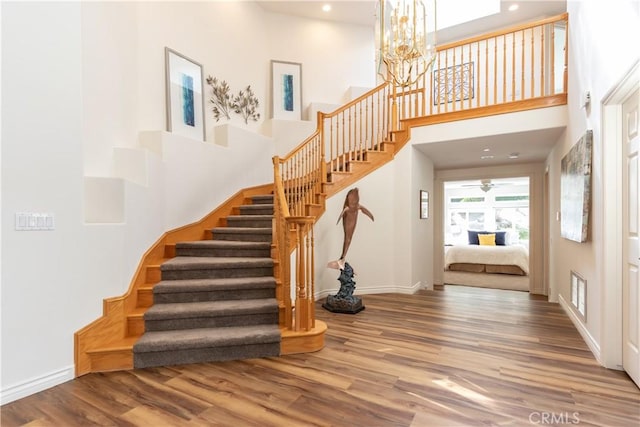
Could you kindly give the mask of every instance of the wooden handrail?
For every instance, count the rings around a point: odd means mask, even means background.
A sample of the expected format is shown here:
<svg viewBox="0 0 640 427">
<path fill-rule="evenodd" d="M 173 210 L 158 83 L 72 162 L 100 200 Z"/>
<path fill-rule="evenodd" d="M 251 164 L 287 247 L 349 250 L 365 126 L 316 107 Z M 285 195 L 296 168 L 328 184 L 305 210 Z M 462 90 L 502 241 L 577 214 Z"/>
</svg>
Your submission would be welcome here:
<svg viewBox="0 0 640 427">
<path fill-rule="evenodd" d="M 527 23 L 517 25 L 503 29 L 464 39 L 459 41 L 449 43 L 436 46 L 436 51 L 441 51 L 451 49 L 459 46 L 471 44 L 483 40 L 500 36 L 506 34 L 518 32 L 523 30 L 541 26 L 561 21 L 568 21 L 568 13 L 565 13 Z"/>
<path fill-rule="evenodd" d="M 340 107 L 332 112 L 326 113 L 321 112 L 322 118 L 329 118 L 334 116 L 355 105 L 362 100 L 367 98 L 378 92 L 388 85 L 387 83 L 383 83 L 378 86 L 370 90 L 363 94 L 359 97 Z"/>
<path fill-rule="evenodd" d="M 413 70 L 423 76 L 412 85 L 398 86 L 384 83 L 329 113 L 317 112 L 317 130 L 282 159 L 274 157 L 274 171 L 276 202 L 274 245 L 278 247 L 280 275 L 284 284 L 280 293 L 283 325 L 290 330 L 309 330 L 314 325 L 313 296 L 314 261 L 313 254 L 313 224 L 317 217 L 312 214 L 312 207 L 320 204 L 322 213 L 326 188 L 337 175 L 354 173 L 360 163 L 367 163 L 371 154 L 385 151 L 387 145 L 392 145 L 400 133 L 406 141 L 410 127 L 502 113 L 564 104 L 567 98 L 567 40 L 568 13 L 563 14 L 438 46 L 436 59 L 427 73 L 420 69 Z M 556 27 L 561 22 L 565 29 L 564 41 L 559 40 Z M 291 279 L 295 280 L 295 305 L 291 300 Z M 294 270 L 290 266 L 291 251 L 296 251 Z M 555 64 L 560 57 L 564 62 L 560 71 Z M 563 55 L 555 51 L 561 44 L 564 49 Z M 556 83 L 562 83 L 562 88 L 555 88 Z M 393 153 L 400 148 L 394 146 Z"/>
</svg>

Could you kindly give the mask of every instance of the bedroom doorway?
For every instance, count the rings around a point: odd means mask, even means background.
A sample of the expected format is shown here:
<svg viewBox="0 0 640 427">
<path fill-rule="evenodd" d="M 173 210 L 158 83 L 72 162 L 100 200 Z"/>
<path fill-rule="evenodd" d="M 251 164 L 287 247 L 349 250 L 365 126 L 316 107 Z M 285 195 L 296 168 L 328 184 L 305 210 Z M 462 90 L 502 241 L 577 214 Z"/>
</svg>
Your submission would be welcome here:
<svg viewBox="0 0 640 427">
<path fill-rule="evenodd" d="M 529 275 L 530 202 L 530 177 L 498 178 L 444 182 L 443 197 L 444 265 L 443 284 L 452 284 L 526 291 L 530 290 Z"/>
</svg>

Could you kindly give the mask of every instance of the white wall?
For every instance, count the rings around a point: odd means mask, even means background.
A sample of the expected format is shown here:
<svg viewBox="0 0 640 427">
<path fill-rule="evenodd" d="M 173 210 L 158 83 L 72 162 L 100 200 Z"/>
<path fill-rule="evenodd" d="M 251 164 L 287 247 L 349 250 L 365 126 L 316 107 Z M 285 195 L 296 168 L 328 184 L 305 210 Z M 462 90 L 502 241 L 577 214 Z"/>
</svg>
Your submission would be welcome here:
<svg viewBox="0 0 640 427">
<path fill-rule="evenodd" d="M 83 117 L 82 123 L 83 129 L 82 142 L 84 171 L 87 176 L 110 176 L 114 146 L 135 146 L 139 129 L 137 109 L 138 98 L 137 83 L 139 77 L 137 51 L 137 2 L 83 2 L 81 8 L 81 22 Z"/>
<path fill-rule="evenodd" d="M 5 403 L 73 378 L 73 333 L 101 315 L 103 298 L 123 295 L 143 254 L 164 231 L 199 219 L 240 189 L 272 181 L 272 155 L 296 142 L 279 140 L 279 135 L 289 136 L 283 124 L 275 135 L 263 135 L 270 81 L 269 59 L 285 59 L 303 63 L 305 104 L 317 98 L 339 104 L 349 86 L 374 86 L 374 75 L 352 65 L 373 59 L 373 49 L 364 48 L 371 31 L 337 24 L 318 25 L 327 31 L 311 33 L 299 21 L 288 26 L 281 16 L 264 13 L 255 2 L 2 2 L 3 98 L 2 127 L 2 357 L 1 402 Z M 204 74 L 227 80 L 234 92 L 250 84 L 261 102 L 261 121 L 245 124 L 239 116 L 216 123 L 206 105 L 207 143 L 165 133 L 164 50 L 165 45 L 203 64 Z M 15 212 L 54 212 L 56 224 L 55 231 L 13 231 Z M 327 79 L 328 70 L 354 70 L 341 81 Z M 336 43 L 347 52 L 336 54 L 325 43 Z"/>
<path fill-rule="evenodd" d="M 272 56 L 268 59 L 302 63 L 302 82 L 303 114 L 307 113 L 305 108 L 310 102 L 334 104 L 341 104 L 349 100 L 348 89 L 353 86 L 371 88 L 375 86 L 376 79 L 375 70 L 375 52 L 373 42 L 373 29 L 364 26 L 344 25 L 327 21 L 316 21 L 303 18 L 286 17 L 278 14 L 267 14 L 268 36 Z M 315 117 L 305 117 L 302 119 L 315 121 Z"/>
<path fill-rule="evenodd" d="M 412 245 L 410 254 L 412 258 L 412 275 L 411 284 L 417 284 L 428 289 L 433 289 L 433 264 L 434 210 L 438 206 L 434 204 L 434 170 L 433 163 L 425 154 L 412 147 L 412 171 L 410 199 L 410 214 L 412 227 L 411 240 Z M 429 197 L 429 211 L 427 219 L 420 219 L 420 190 L 428 191 Z"/>
<path fill-rule="evenodd" d="M 346 258 L 355 271 L 356 294 L 367 294 L 389 292 L 412 293 L 422 287 L 431 287 L 433 274 L 431 260 L 432 220 L 419 220 L 418 198 L 420 189 L 433 190 L 433 170 L 431 161 L 407 144 L 396 156 L 394 160 L 368 175 L 353 186 L 347 188 L 327 200 L 326 212 L 315 225 L 316 285 L 316 297 L 320 298 L 337 292 L 340 286 L 338 279 L 339 271 L 325 267 L 328 262 L 337 260 L 340 256 L 344 236 L 342 222 L 335 224 L 342 210 L 347 191 L 355 187 L 359 189 L 360 201 L 374 216 L 375 222 L 360 212 L 355 233 Z"/>
<path fill-rule="evenodd" d="M 569 34 L 569 126 L 564 138 L 556 145 L 547 160 L 550 183 L 550 237 L 551 241 L 550 268 L 550 279 L 552 288 L 557 290 L 550 298 L 561 302 L 569 310 L 570 293 L 569 280 L 571 270 L 578 272 L 587 280 L 587 319 L 584 323 L 574 315 L 573 320 L 597 358 L 600 359 L 600 349 L 604 332 L 601 327 L 603 314 L 602 296 L 604 288 L 611 279 L 605 276 L 602 263 L 604 247 L 603 234 L 603 213 L 608 207 L 603 204 L 601 118 L 601 99 L 616 84 L 638 59 L 638 49 L 623 51 L 619 47 L 640 39 L 640 19 L 638 1 L 620 1 L 611 2 L 594 2 L 568 1 L 567 8 L 570 17 Z M 589 235 L 587 243 L 577 243 L 560 237 L 560 222 L 555 220 L 555 213 L 560 211 L 560 173 L 561 159 L 588 129 L 593 129 L 592 187 L 591 215 L 589 219 Z M 586 91 L 591 91 L 591 108 L 587 111 L 581 107 L 581 101 Z"/>
<path fill-rule="evenodd" d="M 2 352 L 1 357 L 3 402 L 7 387 L 38 377 L 46 385 L 50 385 L 51 378 L 61 375 L 68 378 L 73 371 L 73 331 L 79 326 L 77 320 L 84 304 L 75 297 L 80 294 L 86 277 L 81 205 L 82 191 L 82 133 L 81 17 L 80 3 L 6 3 L 2 3 L 2 163 L 2 257 Z M 55 213 L 55 231 L 14 231 L 14 214 L 21 211 Z"/>
</svg>

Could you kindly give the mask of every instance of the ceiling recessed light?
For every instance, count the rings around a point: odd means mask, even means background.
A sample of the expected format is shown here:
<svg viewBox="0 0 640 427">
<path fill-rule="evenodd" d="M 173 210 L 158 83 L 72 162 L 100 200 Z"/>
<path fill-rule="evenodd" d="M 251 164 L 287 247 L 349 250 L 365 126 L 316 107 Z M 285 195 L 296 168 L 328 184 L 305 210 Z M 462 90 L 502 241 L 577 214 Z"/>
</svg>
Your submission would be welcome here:
<svg viewBox="0 0 640 427">
<path fill-rule="evenodd" d="M 483 150 L 484 152 L 488 152 L 491 150 L 488 148 L 484 148 Z"/>
<path fill-rule="evenodd" d="M 519 7 L 519 5 L 517 4 L 513 4 L 509 6 L 508 10 L 510 11 L 514 11 L 518 9 Z"/>
<path fill-rule="evenodd" d="M 519 153 L 512 153 L 508 156 L 509 158 L 510 159 L 518 159 L 519 157 Z"/>
<path fill-rule="evenodd" d="M 492 159 L 495 157 L 492 155 L 485 155 L 480 157 L 482 158 L 480 159 L 484 160 L 488 159 Z"/>
<path fill-rule="evenodd" d="M 331 5 L 329 4 L 325 4 L 322 6 L 322 10 L 325 12 L 327 12 L 331 11 Z"/>
</svg>

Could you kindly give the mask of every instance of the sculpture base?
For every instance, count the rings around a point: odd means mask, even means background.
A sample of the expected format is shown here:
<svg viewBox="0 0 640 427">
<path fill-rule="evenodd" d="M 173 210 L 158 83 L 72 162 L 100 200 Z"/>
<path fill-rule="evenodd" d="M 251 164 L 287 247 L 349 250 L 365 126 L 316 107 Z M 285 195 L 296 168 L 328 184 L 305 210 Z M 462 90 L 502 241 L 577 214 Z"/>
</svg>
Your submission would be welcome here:
<svg viewBox="0 0 640 427">
<path fill-rule="evenodd" d="M 362 302 L 361 298 L 353 296 L 346 298 L 340 298 L 334 295 L 329 295 L 321 306 L 329 311 L 337 313 L 355 314 L 365 309 L 365 307 Z"/>
</svg>

